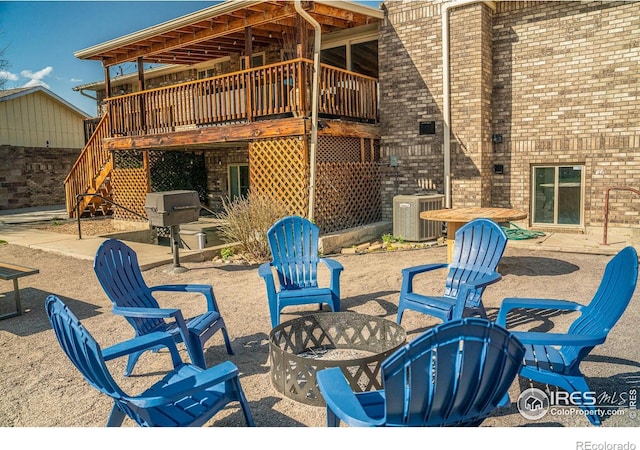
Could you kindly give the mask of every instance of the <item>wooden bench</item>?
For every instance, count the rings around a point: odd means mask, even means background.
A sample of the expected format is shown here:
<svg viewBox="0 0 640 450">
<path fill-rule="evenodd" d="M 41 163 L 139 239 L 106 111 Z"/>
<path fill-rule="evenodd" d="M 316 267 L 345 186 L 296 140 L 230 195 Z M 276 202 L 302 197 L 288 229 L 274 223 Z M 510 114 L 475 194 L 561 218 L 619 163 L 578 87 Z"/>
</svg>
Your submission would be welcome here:
<svg viewBox="0 0 640 450">
<path fill-rule="evenodd" d="M 18 284 L 18 279 L 22 277 L 39 273 L 39 269 L 35 269 L 6 263 L 0 262 L 0 279 L 7 280 L 13 280 L 14 294 L 16 309 L 17 311 L 0 315 L 0 320 L 21 315 L 22 313 L 22 309 L 20 299 L 20 294 Z"/>
</svg>

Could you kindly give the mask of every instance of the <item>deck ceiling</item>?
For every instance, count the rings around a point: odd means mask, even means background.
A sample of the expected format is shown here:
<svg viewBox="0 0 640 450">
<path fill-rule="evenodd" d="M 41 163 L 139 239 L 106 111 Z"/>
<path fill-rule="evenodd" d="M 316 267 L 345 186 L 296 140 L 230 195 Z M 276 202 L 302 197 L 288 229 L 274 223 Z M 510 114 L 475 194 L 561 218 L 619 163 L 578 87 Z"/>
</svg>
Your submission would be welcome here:
<svg viewBox="0 0 640 450">
<path fill-rule="evenodd" d="M 136 60 L 141 57 L 147 62 L 151 63 L 192 65 L 244 51 L 246 31 L 249 27 L 253 49 L 263 48 L 272 44 L 278 44 L 283 47 L 295 36 L 299 18 L 293 1 L 229 1 L 153 27 L 76 52 L 75 56 L 81 59 L 102 61 L 105 67 Z M 323 34 L 377 22 L 381 19 L 381 11 L 348 2 L 334 1 L 302 1 L 303 8 L 321 25 Z"/>
</svg>

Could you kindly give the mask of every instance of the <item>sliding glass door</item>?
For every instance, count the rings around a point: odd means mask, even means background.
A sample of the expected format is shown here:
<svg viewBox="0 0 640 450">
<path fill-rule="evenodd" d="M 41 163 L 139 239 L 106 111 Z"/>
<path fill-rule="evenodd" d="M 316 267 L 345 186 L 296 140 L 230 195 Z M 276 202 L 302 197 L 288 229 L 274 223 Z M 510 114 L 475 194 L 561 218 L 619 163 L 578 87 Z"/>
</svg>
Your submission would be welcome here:
<svg viewBox="0 0 640 450">
<path fill-rule="evenodd" d="M 229 172 L 228 176 L 229 184 L 229 198 L 232 200 L 239 197 L 246 197 L 249 191 L 249 168 L 247 164 L 242 164 L 238 165 L 229 165 Z"/>
</svg>

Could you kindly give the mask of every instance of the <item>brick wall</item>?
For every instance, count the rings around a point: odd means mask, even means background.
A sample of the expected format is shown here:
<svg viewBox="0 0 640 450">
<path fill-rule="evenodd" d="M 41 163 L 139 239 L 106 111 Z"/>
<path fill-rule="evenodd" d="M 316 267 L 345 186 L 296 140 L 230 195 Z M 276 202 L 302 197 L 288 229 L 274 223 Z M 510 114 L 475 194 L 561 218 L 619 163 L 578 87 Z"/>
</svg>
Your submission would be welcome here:
<svg viewBox="0 0 640 450">
<path fill-rule="evenodd" d="M 392 216 L 392 199 L 394 195 L 412 194 L 423 189 L 443 191 L 443 144 L 441 102 L 442 93 L 441 38 L 440 4 L 428 2 L 392 2 L 385 2 L 386 16 L 380 29 L 379 49 L 380 115 L 382 133 L 381 148 L 381 163 L 387 167 L 391 156 L 397 157 L 398 169 L 384 167 L 382 193 L 383 217 L 389 220 Z M 419 123 L 435 121 L 436 135 L 419 135 Z"/>
<path fill-rule="evenodd" d="M 64 180 L 80 153 L 81 149 L 40 148 L 20 147 L 1 145 L 0 150 L 0 209 L 8 209 L 65 204 Z"/>
<path fill-rule="evenodd" d="M 450 15 L 450 88 L 452 145 L 451 149 L 452 207 L 491 206 L 491 180 L 490 173 L 492 166 L 490 122 L 491 118 L 491 88 L 492 84 L 491 49 L 491 11 L 483 2 L 454 9 Z"/>
<path fill-rule="evenodd" d="M 530 210 L 532 166 L 539 164 L 585 165 L 584 195 L 584 226 L 602 225 L 605 189 L 609 186 L 628 186 L 639 188 L 640 160 L 640 95 L 640 2 L 496 2 L 494 11 L 482 2 L 450 9 L 452 206 L 497 206 Z M 397 189 L 392 171 L 388 171 L 383 184 L 383 215 L 390 219 L 393 193 L 407 194 L 424 187 L 443 191 L 443 161 L 441 1 L 385 2 L 386 15 L 380 38 L 380 72 L 382 143 L 382 162 L 397 154 L 399 163 Z M 615 192 L 610 202 L 610 223 L 623 226 L 637 225 L 640 212 L 640 197 L 628 192 Z M 436 135 L 418 136 L 418 123 L 424 120 L 435 120 Z M 504 165 L 504 174 L 493 173 L 494 164 Z M 502 143 L 491 143 L 493 134 L 502 136 Z"/>
<path fill-rule="evenodd" d="M 248 148 L 246 147 L 235 147 L 220 149 L 216 149 L 205 152 L 205 163 L 207 170 L 207 194 L 210 208 L 215 211 L 222 211 L 222 198 L 228 198 L 229 187 L 228 184 L 228 164 L 248 164 Z"/>
<path fill-rule="evenodd" d="M 602 225 L 606 186 L 628 186 L 640 188 L 640 116 L 637 112 L 640 106 L 639 90 L 640 86 L 640 2 L 519 2 L 514 3 L 499 3 L 493 22 L 494 70 L 493 131 L 503 135 L 503 143 L 495 146 L 495 161 L 505 165 L 505 175 L 497 177 L 492 197 L 496 206 L 512 205 L 529 208 L 531 165 L 555 163 L 585 164 L 585 225 Z M 622 225 L 637 225 L 640 212 L 640 199 L 630 192 L 612 194 L 610 222 Z"/>
</svg>

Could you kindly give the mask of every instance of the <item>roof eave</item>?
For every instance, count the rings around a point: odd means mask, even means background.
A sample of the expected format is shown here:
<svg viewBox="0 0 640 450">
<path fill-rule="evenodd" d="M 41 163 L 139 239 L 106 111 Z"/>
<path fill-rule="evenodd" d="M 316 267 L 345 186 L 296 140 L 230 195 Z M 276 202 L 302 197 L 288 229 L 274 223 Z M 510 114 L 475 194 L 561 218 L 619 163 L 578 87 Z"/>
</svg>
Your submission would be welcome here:
<svg viewBox="0 0 640 450">
<path fill-rule="evenodd" d="M 186 26 L 206 19 L 213 16 L 230 13 L 256 4 L 262 3 L 262 0 L 236 0 L 229 1 L 182 16 L 178 18 L 123 36 L 85 49 L 74 52 L 74 56 L 80 59 L 90 59 L 102 53 L 122 47 L 139 41 L 143 39 L 147 39 L 182 26 Z"/>
<path fill-rule="evenodd" d="M 34 86 L 29 88 L 13 94 L 5 96 L 0 98 L 0 101 L 6 101 L 14 99 L 23 96 L 38 92 L 42 92 L 47 95 L 51 97 L 68 108 L 72 110 L 79 115 L 85 118 L 90 118 L 91 116 L 86 113 L 67 101 L 60 97 L 58 95 L 42 86 Z"/>
<path fill-rule="evenodd" d="M 314 0 L 315 2 L 323 4 L 330 6 L 338 7 L 345 10 L 355 13 L 369 16 L 378 19 L 384 19 L 384 10 L 372 8 L 368 6 L 355 3 L 349 1 L 335 0 Z"/>
<path fill-rule="evenodd" d="M 223 3 L 209 7 L 175 19 L 93 46 L 85 49 L 74 52 L 74 56 L 80 59 L 96 59 L 100 54 L 120 48 L 184 26 L 188 26 L 194 23 L 217 16 L 230 13 L 265 2 L 262 0 L 229 0 Z M 332 0 L 315 0 L 319 3 L 343 9 L 352 12 L 372 17 L 378 19 L 384 19 L 384 13 L 381 9 L 376 9 L 363 5 L 356 4 L 348 1 Z"/>
</svg>

